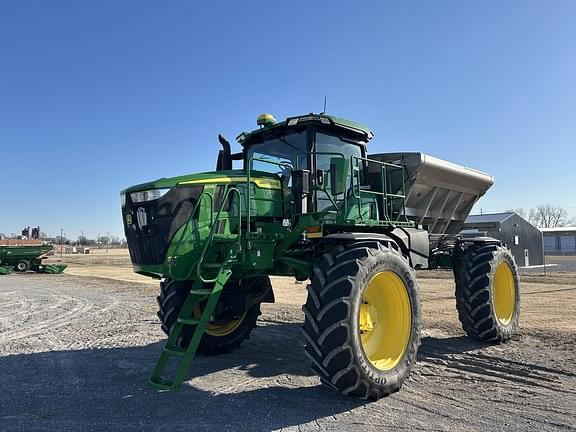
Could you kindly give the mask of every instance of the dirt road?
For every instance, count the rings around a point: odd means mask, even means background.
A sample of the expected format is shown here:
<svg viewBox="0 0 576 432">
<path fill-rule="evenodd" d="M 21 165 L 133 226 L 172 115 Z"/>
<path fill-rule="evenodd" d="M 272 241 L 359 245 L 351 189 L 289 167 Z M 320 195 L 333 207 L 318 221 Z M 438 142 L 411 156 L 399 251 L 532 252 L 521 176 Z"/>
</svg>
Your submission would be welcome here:
<svg viewBox="0 0 576 432">
<path fill-rule="evenodd" d="M 523 285 L 523 308 L 520 333 L 511 343 L 487 347 L 464 338 L 455 316 L 452 283 L 444 273 L 434 273 L 434 278 L 420 278 L 425 322 L 419 360 L 411 377 L 399 393 L 374 403 L 351 400 L 324 388 L 308 368 L 299 330 L 304 287 L 282 279 L 273 280 L 279 303 L 265 306 L 259 325 L 248 342 L 232 354 L 209 358 L 199 357 L 191 370 L 190 379 L 179 393 L 157 393 L 146 383 L 161 349 L 163 336 L 155 318 L 156 285 L 75 275 L 9 275 L 0 279 L 0 431 L 105 430 L 360 430 L 364 431 L 397 430 L 573 430 L 576 417 L 576 288 L 572 274 L 546 279 L 528 279 Z"/>
</svg>

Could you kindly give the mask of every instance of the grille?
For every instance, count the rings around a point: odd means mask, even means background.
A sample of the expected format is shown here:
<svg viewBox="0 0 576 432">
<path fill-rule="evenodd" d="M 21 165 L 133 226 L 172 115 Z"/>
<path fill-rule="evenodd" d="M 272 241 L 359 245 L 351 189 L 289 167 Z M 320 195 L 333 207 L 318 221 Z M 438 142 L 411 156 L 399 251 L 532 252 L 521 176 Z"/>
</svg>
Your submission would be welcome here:
<svg viewBox="0 0 576 432">
<path fill-rule="evenodd" d="M 129 192 L 126 197 L 126 204 L 123 210 L 123 220 L 126 237 L 132 262 L 137 265 L 156 265 L 165 263 L 166 254 L 172 238 L 179 228 L 185 224 L 192 215 L 193 210 L 204 186 L 177 186 L 157 200 L 138 203 L 132 203 Z"/>
</svg>

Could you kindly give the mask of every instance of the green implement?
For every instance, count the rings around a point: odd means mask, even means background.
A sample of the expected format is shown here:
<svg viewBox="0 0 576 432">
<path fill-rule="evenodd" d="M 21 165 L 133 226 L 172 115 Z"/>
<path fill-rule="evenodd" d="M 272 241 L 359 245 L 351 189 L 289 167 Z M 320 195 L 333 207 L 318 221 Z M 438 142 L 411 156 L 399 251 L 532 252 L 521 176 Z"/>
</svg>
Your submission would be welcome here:
<svg viewBox="0 0 576 432">
<path fill-rule="evenodd" d="M 14 271 L 20 272 L 33 271 L 41 273 L 48 273 L 53 274 L 62 273 L 67 265 L 59 264 L 44 264 L 43 261 L 49 252 L 53 250 L 53 245 L 49 244 L 42 244 L 40 245 L 34 245 L 4 246 L 0 245 L 0 266 L 9 270 L 0 270 L 0 274 L 6 274 L 11 270 L 8 268 L 12 267 Z"/>
</svg>

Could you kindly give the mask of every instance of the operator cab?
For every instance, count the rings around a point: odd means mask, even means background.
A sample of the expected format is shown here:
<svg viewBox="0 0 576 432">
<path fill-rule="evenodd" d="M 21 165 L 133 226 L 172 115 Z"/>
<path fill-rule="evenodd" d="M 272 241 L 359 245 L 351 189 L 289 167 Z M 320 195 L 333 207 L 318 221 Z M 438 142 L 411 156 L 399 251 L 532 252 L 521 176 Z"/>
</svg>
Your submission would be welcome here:
<svg viewBox="0 0 576 432">
<path fill-rule="evenodd" d="M 263 115 L 258 118 L 259 130 L 241 134 L 236 138 L 243 148 L 244 170 L 251 173 L 257 171 L 277 174 L 286 188 L 293 193 L 296 206 L 296 213 L 304 213 L 324 210 L 329 208 L 340 198 L 351 189 L 354 170 L 361 171 L 358 166 L 366 155 L 366 144 L 372 137 L 372 132 L 362 125 L 322 114 L 310 114 L 305 116 L 293 117 L 277 123 L 271 115 Z"/>
</svg>

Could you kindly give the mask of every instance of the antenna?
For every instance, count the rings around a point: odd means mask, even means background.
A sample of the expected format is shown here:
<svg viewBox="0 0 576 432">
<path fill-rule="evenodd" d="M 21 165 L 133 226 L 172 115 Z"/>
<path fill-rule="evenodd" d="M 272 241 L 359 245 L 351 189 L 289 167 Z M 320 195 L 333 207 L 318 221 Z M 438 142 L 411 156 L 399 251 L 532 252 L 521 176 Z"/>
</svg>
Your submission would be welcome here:
<svg viewBox="0 0 576 432">
<path fill-rule="evenodd" d="M 323 110 L 321 114 L 326 114 L 326 107 L 327 99 L 325 95 L 324 100 Z"/>
</svg>

